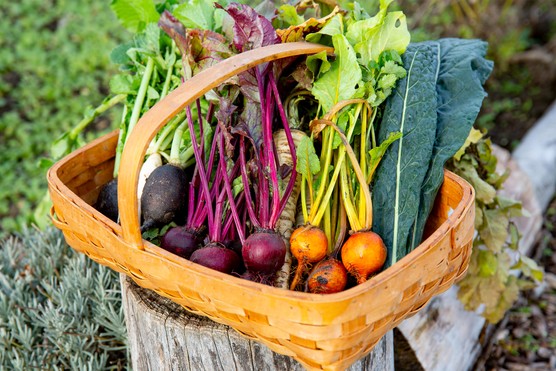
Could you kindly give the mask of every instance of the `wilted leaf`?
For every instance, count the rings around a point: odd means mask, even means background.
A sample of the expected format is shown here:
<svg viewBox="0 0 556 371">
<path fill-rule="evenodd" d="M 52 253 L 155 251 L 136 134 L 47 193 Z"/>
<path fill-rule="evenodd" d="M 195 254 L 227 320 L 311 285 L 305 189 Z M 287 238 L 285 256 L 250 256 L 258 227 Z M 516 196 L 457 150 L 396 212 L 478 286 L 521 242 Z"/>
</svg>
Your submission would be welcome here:
<svg viewBox="0 0 556 371">
<path fill-rule="evenodd" d="M 489 209 L 484 211 L 483 216 L 483 225 L 478 231 L 481 238 L 489 249 L 494 252 L 499 253 L 502 251 L 508 235 L 509 218 L 501 209 Z"/>
<path fill-rule="evenodd" d="M 496 200 L 498 205 L 501 210 L 505 212 L 511 217 L 517 217 L 522 216 L 522 203 L 519 201 L 505 197 L 497 194 Z"/>
<path fill-rule="evenodd" d="M 310 18 L 304 22 L 300 24 L 295 26 L 291 26 L 286 29 L 280 29 L 276 30 L 276 31 L 282 42 L 293 42 L 300 41 L 304 39 L 306 35 L 320 31 L 328 21 L 332 18 L 338 13 L 339 9 L 335 9 L 332 13 L 323 18 L 318 19 L 314 18 Z"/>
<path fill-rule="evenodd" d="M 518 269 L 522 272 L 524 276 L 532 278 L 538 282 L 542 282 L 544 275 L 543 269 L 532 259 L 524 255 L 521 255 L 516 265 L 511 269 Z"/>
<path fill-rule="evenodd" d="M 462 147 L 458 150 L 454 156 L 454 160 L 460 161 L 466 150 L 471 144 L 475 144 L 485 135 L 481 131 L 474 128 L 472 128 L 465 142 Z"/>
<path fill-rule="evenodd" d="M 459 170 L 458 173 L 474 187 L 476 194 L 476 198 L 485 204 L 489 204 L 493 202 L 496 196 L 496 189 L 492 185 L 488 183 L 480 177 L 475 166 L 471 162 L 467 161 L 463 161 L 456 164 L 457 169 Z"/>
<path fill-rule="evenodd" d="M 494 305 L 487 305 L 482 316 L 490 322 L 494 324 L 499 322 L 504 316 L 507 311 L 511 308 L 518 298 L 520 289 L 517 278 L 514 276 L 510 276 L 499 296 L 489 296 L 494 293 L 488 290 L 480 297 L 484 298 L 488 296 L 499 299 Z"/>
</svg>

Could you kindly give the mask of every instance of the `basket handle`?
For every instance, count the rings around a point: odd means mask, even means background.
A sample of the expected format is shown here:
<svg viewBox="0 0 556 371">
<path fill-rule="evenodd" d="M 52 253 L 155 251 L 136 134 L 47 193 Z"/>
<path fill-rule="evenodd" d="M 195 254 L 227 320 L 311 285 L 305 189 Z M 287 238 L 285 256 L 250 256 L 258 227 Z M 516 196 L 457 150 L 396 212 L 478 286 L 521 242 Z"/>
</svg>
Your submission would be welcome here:
<svg viewBox="0 0 556 371">
<path fill-rule="evenodd" d="M 210 90 L 218 86 L 230 78 L 257 65 L 279 59 L 288 57 L 313 54 L 323 51 L 332 52 L 332 48 L 317 44 L 302 42 L 294 42 L 267 46 L 245 52 L 231 57 L 195 75 L 169 94 L 144 114 L 130 134 L 123 151 L 119 172 L 118 191 L 118 204 L 124 241 L 140 250 L 144 249 L 138 214 L 137 188 L 140 169 L 149 144 L 159 130 L 173 117 L 180 111 Z"/>
</svg>

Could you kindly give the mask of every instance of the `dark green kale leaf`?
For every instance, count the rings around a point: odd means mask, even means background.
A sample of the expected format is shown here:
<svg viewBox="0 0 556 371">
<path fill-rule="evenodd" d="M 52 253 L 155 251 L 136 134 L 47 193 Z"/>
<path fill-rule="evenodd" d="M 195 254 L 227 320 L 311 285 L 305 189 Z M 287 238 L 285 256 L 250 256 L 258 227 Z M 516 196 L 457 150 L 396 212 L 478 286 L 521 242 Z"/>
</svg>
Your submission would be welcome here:
<svg viewBox="0 0 556 371">
<path fill-rule="evenodd" d="M 406 77 L 400 81 L 396 89 L 387 101 L 377 140 L 382 143 L 393 132 L 401 132 L 403 137 L 393 143 L 384 156 L 376 172 L 373 190 L 373 203 L 374 215 L 373 230 L 382 237 L 388 250 L 388 258 L 385 266 L 391 265 L 406 255 L 407 242 L 414 222 L 419 210 L 420 190 L 427 171 L 433 149 L 435 138 L 437 118 L 436 76 L 438 67 L 438 46 L 433 44 L 411 44 L 403 56 L 404 67 L 408 70 Z"/>
</svg>

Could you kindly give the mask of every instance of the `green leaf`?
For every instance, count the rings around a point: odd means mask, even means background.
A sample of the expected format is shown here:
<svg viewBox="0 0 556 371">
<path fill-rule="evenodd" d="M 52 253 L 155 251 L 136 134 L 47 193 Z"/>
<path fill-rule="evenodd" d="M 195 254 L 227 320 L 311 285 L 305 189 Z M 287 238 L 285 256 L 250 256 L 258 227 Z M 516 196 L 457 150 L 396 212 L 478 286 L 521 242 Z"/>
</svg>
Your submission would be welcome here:
<svg viewBox="0 0 556 371">
<path fill-rule="evenodd" d="M 425 178 L 433 149 L 437 122 L 437 108 L 436 80 L 438 46 L 430 44 L 420 44 L 409 48 L 403 56 L 404 64 L 407 71 L 407 77 L 399 81 L 396 94 L 392 94 L 386 105 L 378 133 L 378 140 L 380 144 L 394 132 L 400 132 L 403 136 L 392 144 L 390 149 L 385 153 L 376 171 L 372 194 L 375 213 L 373 220 L 373 230 L 382 237 L 388 250 L 387 267 L 407 254 L 408 239 L 419 210 L 419 201 L 421 193 L 421 186 Z"/>
<path fill-rule="evenodd" d="M 401 58 L 399 62 L 392 60 L 390 60 L 386 61 L 384 65 L 380 68 L 380 74 L 389 75 L 394 75 L 397 79 L 404 78 L 406 75 L 406 70 L 403 66 L 399 65 L 402 63 Z M 399 54 L 394 54 L 397 55 L 399 59 Z M 383 54 L 386 53 L 385 51 Z"/>
<path fill-rule="evenodd" d="M 306 62 L 307 67 L 312 74 L 314 80 L 318 79 L 320 76 L 330 70 L 331 66 L 330 62 L 328 60 L 326 50 L 318 53 L 311 55 L 307 57 Z"/>
<path fill-rule="evenodd" d="M 308 136 L 304 136 L 296 149 L 297 161 L 296 167 L 296 171 L 304 176 L 304 177 L 309 178 L 319 173 L 320 169 L 320 162 L 319 158 L 316 153 L 312 140 Z"/>
<path fill-rule="evenodd" d="M 183 23 L 186 28 L 193 28 L 205 30 L 215 30 L 215 13 L 216 9 L 214 6 L 215 0 L 191 0 L 188 2 L 182 3 L 174 9 L 173 16 Z"/>
<path fill-rule="evenodd" d="M 373 174 L 374 176 L 375 171 L 389 146 L 395 141 L 402 137 L 402 132 L 393 132 L 389 134 L 386 140 L 380 143 L 380 145 L 374 148 L 369 151 L 370 159 L 368 166 L 369 170 L 368 171 L 369 177 L 372 181 Z"/>
<path fill-rule="evenodd" d="M 397 75 L 391 74 L 387 74 L 389 75 L 383 75 L 380 79 L 378 83 L 378 87 L 383 90 L 392 89 L 395 85 L 398 79 Z"/>
<path fill-rule="evenodd" d="M 158 100 L 160 97 L 160 95 L 156 89 L 151 86 L 150 85 L 147 89 L 147 98 L 150 100 Z"/>
<path fill-rule="evenodd" d="M 436 83 L 438 120 L 436 127 L 436 136 L 430 164 L 421 192 L 419 211 L 413 237 L 413 248 L 420 242 L 426 221 L 434 204 L 435 199 L 444 178 L 444 167 L 447 161 L 453 157 L 468 137 L 486 95 L 483 85 L 493 69 L 492 62 L 485 60 L 487 44 L 479 40 L 441 39 L 435 42 L 439 48 L 438 52 L 439 64 Z M 488 204 L 492 201 L 495 195 L 495 190 L 478 176 L 476 169 L 467 168 L 469 177 L 473 179 L 472 184 L 477 192 L 477 198 Z"/>
<path fill-rule="evenodd" d="M 361 80 L 362 74 L 355 53 L 353 49 L 344 36 L 340 34 L 332 37 L 335 50 L 336 58 L 331 64 L 329 70 L 324 73 L 317 79 L 313 85 L 312 92 L 322 106 L 323 111 L 327 112 L 338 102 L 352 98 L 356 91 L 356 86 Z"/>
<path fill-rule="evenodd" d="M 135 33 L 143 31 L 148 23 L 157 23 L 160 16 L 156 9 L 153 0 L 113 0 L 111 4 L 112 9 L 124 27 Z"/>
<path fill-rule="evenodd" d="M 136 94 L 138 90 L 134 88 L 133 84 L 133 80 L 132 76 L 125 74 L 116 74 L 111 78 L 109 84 L 111 94 Z"/>
<path fill-rule="evenodd" d="M 343 133 L 345 133 L 347 129 L 348 123 L 349 120 L 351 115 L 350 115 L 349 111 L 343 111 L 338 118 L 336 125 L 337 125 L 339 129 L 341 129 Z M 332 145 L 332 149 L 335 149 L 339 147 L 342 143 L 342 141 L 340 135 L 336 132 L 334 132 L 334 136 Z"/>
<path fill-rule="evenodd" d="M 508 248 L 513 249 L 511 250 L 517 251 L 519 248 L 519 241 L 521 237 L 521 236 L 517 227 L 514 222 L 510 222 L 508 230 L 509 237 Z"/>
<path fill-rule="evenodd" d="M 506 213 L 499 209 L 490 209 L 483 212 L 483 225 L 478 231 L 481 238 L 487 247 L 487 248 L 496 253 L 500 253 L 502 251 L 508 236 L 509 219 Z"/>
<path fill-rule="evenodd" d="M 278 14 L 276 18 L 273 22 L 274 28 L 286 28 L 290 26 L 296 26 L 301 24 L 305 21 L 303 17 L 298 14 L 296 8 L 289 4 L 283 4 L 278 9 Z"/>
<path fill-rule="evenodd" d="M 244 190 L 244 188 L 242 178 L 240 175 L 233 180 L 232 185 L 233 196 L 235 197 Z"/>
<path fill-rule="evenodd" d="M 475 229 L 479 229 L 480 227 L 483 223 L 483 209 L 478 201 L 475 204 L 475 221 L 474 225 Z"/>
<path fill-rule="evenodd" d="M 407 28 L 406 16 L 401 11 L 391 12 L 387 13 L 387 9 L 392 0 L 382 0 L 378 14 L 371 18 L 355 22 L 349 25 L 346 35 L 352 45 L 361 58 L 361 64 L 366 65 L 371 61 L 378 61 L 380 55 L 383 51 L 390 50 L 394 50 L 400 54 L 404 53 L 410 41 L 410 34 Z"/>
<path fill-rule="evenodd" d="M 53 159 L 59 159 L 68 154 L 74 149 L 74 141 L 70 138 L 69 133 L 64 133 L 53 142 L 50 149 L 50 154 Z"/>
<path fill-rule="evenodd" d="M 38 162 L 38 167 L 41 169 L 45 170 L 49 169 L 53 164 L 54 166 L 54 162 L 52 159 L 43 157 L 44 158 L 40 158 Z"/>
<path fill-rule="evenodd" d="M 129 63 L 130 59 L 127 53 L 127 52 L 130 48 L 134 46 L 134 44 L 130 42 L 131 43 L 127 43 L 121 44 L 114 48 L 110 54 L 110 59 L 112 63 L 116 64 L 125 65 Z"/>
</svg>

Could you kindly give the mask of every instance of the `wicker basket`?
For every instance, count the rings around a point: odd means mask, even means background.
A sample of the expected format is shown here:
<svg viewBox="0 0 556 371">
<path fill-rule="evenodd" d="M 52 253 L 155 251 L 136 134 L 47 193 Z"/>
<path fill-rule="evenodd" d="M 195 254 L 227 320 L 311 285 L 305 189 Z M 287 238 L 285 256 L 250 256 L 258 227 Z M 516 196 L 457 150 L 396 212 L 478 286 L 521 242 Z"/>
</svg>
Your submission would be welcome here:
<svg viewBox="0 0 556 371">
<path fill-rule="evenodd" d="M 68 155 L 49 170 L 48 180 L 53 206 L 51 213 L 55 226 L 62 230 L 68 244 L 97 262 L 129 276 L 138 284 L 174 301 L 191 311 L 232 327 L 246 336 L 259 340 L 276 352 L 291 356 L 310 369 L 344 369 L 369 352 L 383 335 L 424 306 L 431 297 L 445 291 L 466 272 L 470 257 L 474 227 L 474 192 L 471 186 L 453 173 L 445 172 L 444 182 L 427 225 L 428 236 L 420 246 L 395 264 L 365 283 L 336 294 L 320 295 L 291 291 L 258 284 L 209 269 L 172 254 L 142 239 L 139 228 L 136 188 L 139 172 L 146 148 L 159 129 L 178 112 L 197 98 L 235 74 L 261 63 L 280 58 L 314 53 L 330 49 L 307 43 L 291 43 L 266 47 L 234 56 L 197 75 L 170 94 L 145 114 L 131 134 L 122 157 L 118 188 L 121 225 L 114 223 L 92 207 L 101 186 L 111 180 L 118 132 L 109 134 Z"/>
</svg>

